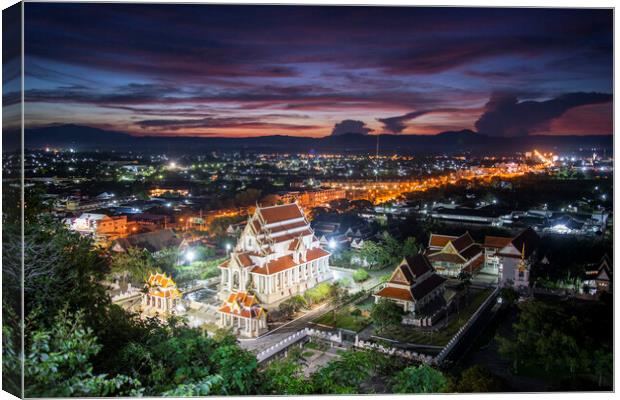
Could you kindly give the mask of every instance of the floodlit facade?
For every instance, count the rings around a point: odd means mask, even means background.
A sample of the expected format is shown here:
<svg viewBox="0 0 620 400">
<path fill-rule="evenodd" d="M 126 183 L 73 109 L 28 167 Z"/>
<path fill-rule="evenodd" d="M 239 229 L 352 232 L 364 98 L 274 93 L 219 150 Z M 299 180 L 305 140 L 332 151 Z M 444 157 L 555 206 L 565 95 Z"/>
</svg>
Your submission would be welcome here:
<svg viewBox="0 0 620 400">
<path fill-rule="evenodd" d="M 176 284 L 171 277 L 166 276 L 165 274 L 158 273 L 156 274 L 151 274 L 148 279 L 145 286 L 147 290 L 143 295 L 142 302 L 143 310 L 148 313 L 172 314 L 181 298 L 181 293 L 177 288 Z"/>
<path fill-rule="evenodd" d="M 283 301 L 295 295 L 301 294 L 320 283 L 332 278 L 328 260 L 330 253 L 322 248 L 300 206 L 296 203 L 266 207 L 257 207 L 253 215 L 249 217 L 246 225 L 235 247 L 226 261 L 219 266 L 221 272 L 220 299 L 226 303 L 232 294 L 251 292 L 259 303 L 268 310 L 276 307 Z M 231 322 L 221 317 L 220 324 L 229 327 Z"/>
</svg>

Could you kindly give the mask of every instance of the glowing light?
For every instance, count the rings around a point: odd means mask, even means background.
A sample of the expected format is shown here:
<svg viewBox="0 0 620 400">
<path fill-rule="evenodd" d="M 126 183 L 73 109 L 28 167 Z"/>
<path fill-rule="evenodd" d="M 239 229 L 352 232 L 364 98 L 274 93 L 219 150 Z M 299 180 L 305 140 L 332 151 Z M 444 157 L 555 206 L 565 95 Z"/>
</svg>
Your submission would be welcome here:
<svg viewBox="0 0 620 400">
<path fill-rule="evenodd" d="M 337 246 L 337 244 L 335 240 L 334 239 L 330 239 L 330 241 L 328 243 L 328 247 L 331 249 L 335 249 Z"/>
<path fill-rule="evenodd" d="M 185 255 L 186 262 L 187 261 L 191 263 L 195 258 L 195 252 L 192 250 L 188 250 Z"/>
</svg>

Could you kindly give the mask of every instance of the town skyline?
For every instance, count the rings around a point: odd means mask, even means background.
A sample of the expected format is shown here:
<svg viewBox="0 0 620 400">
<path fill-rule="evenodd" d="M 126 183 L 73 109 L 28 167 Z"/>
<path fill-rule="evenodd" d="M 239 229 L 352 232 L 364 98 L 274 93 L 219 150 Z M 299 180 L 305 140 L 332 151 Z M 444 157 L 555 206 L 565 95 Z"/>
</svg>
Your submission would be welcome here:
<svg viewBox="0 0 620 400">
<path fill-rule="evenodd" d="M 344 133 L 422 135 L 467 129 L 495 137 L 538 135 L 612 135 L 612 14 L 609 10 L 349 7 L 95 4 L 29 4 L 25 7 L 25 109 L 26 128 L 63 124 L 85 125 L 142 136 L 248 137 L 277 135 L 319 137 Z M 5 83 L 5 100 L 15 93 L 16 78 Z M 4 110 L 14 113 L 19 102 L 15 98 Z"/>
</svg>

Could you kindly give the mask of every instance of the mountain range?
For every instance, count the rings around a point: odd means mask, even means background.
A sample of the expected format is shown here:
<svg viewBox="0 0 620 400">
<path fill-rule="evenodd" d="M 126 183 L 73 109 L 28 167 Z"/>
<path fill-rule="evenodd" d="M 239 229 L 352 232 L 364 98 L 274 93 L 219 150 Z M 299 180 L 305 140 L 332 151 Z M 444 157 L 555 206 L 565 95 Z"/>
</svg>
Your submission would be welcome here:
<svg viewBox="0 0 620 400">
<path fill-rule="evenodd" d="M 535 148 L 547 151 L 570 151 L 591 147 L 613 149 L 613 135 L 596 135 L 582 136 L 576 135 L 556 136 L 535 135 L 518 137 L 494 137 L 481 134 L 468 130 L 442 132 L 435 135 L 397 135 L 387 134 L 375 135 L 347 134 L 318 138 L 298 137 L 278 135 L 247 138 L 157 136 L 134 136 L 127 133 L 107 130 L 81 125 L 67 124 L 25 130 L 25 148 L 30 149 L 39 149 L 47 147 L 73 147 L 80 151 L 97 150 L 141 150 L 145 152 L 193 153 L 216 150 L 271 151 L 288 152 L 339 152 L 362 153 L 375 152 L 378 140 L 380 153 L 385 154 L 397 153 L 402 154 L 446 154 L 465 153 L 498 155 L 531 150 Z M 3 137 L 3 151 L 11 151 L 19 148 L 19 132 L 4 132 Z"/>
</svg>

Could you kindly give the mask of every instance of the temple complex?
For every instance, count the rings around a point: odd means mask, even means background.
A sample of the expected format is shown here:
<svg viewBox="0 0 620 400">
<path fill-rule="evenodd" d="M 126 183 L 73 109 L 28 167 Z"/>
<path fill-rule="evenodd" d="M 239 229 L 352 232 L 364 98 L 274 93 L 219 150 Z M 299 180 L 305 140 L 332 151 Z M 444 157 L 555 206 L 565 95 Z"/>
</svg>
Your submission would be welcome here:
<svg viewBox="0 0 620 400">
<path fill-rule="evenodd" d="M 251 293 L 260 305 L 268 310 L 275 308 L 283 301 L 295 295 L 302 294 L 307 290 L 332 277 L 328 261 L 330 253 L 322 248 L 302 210 L 296 202 L 287 204 L 265 207 L 257 207 L 253 215 L 249 217 L 246 225 L 235 247 L 226 261 L 220 265 L 221 277 L 219 296 L 224 303 L 219 313 L 230 315 L 224 310 L 234 294 Z M 232 320 L 222 315 L 219 323 L 225 327 L 232 327 Z"/>
</svg>

